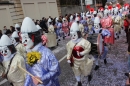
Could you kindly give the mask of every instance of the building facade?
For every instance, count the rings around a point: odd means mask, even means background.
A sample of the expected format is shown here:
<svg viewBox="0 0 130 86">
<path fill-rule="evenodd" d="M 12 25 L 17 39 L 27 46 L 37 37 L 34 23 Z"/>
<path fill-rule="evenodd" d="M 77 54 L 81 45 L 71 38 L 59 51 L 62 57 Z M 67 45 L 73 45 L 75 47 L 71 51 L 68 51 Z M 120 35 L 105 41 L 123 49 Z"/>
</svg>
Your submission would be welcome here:
<svg viewBox="0 0 130 86">
<path fill-rule="evenodd" d="M 54 17 L 56 17 L 60 15 L 61 14 L 60 7 L 57 6 L 59 6 L 58 2 L 59 4 L 58 0 L 0 0 L 0 22 L 1 20 L 0 25 L 0 29 L 2 30 L 4 26 L 8 26 L 6 27 L 9 28 L 17 23 L 21 24 L 24 18 L 25 17 L 29 17 L 35 20 L 37 19 L 39 20 L 43 18 L 41 17 L 45 17 L 48 18 L 49 16 Z"/>
</svg>

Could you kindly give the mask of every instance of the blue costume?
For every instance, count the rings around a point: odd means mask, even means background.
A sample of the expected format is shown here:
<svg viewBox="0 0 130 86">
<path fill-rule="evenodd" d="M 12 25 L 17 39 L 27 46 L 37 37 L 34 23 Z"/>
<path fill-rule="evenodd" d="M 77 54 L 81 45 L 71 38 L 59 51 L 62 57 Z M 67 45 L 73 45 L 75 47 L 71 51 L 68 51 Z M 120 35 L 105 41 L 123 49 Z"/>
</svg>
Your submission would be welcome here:
<svg viewBox="0 0 130 86">
<path fill-rule="evenodd" d="M 32 51 L 36 51 L 41 53 L 42 55 L 42 57 L 39 62 L 38 62 L 32 66 L 28 67 L 28 71 L 33 75 L 39 77 L 40 79 L 43 83 L 44 84 L 38 84 L 38 86 L 60 86 L 58 81 L 58 77 L 60 74 L 60 69 L 59 64 L 56 58 L 52 52 L 47 48 L 41 45 L 43 44 L 41 43 L 37 44 L 32 50 Z M 30 75 L 26 75 L 25 85 L 23 86 L 35 86 L 33 83 L 33 81 Z"/>
</svg>

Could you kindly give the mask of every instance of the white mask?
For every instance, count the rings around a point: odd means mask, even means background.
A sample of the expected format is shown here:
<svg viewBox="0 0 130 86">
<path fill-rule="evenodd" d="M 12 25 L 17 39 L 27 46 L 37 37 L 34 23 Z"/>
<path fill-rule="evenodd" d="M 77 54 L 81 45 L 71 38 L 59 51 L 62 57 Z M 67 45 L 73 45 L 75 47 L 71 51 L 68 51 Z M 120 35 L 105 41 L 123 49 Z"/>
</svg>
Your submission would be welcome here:
<svg viewBox="0 0 130 86">
<path fill-rule="evenodd" d="M 72 41 L 76 41 L 78 39 L 78 35 L 77 32 L 71 32 L 70 35 L 71 35 L 71 39 Z"/>
<path fill-rule="evenodd" d="M 12 44 L 15 45 L 17 43 L 15 39 L 16 38 L 13 38 L 11 37 Z"/>
<path fill-rule="evenodd" d="M 99 24 L 94 24 L 94 28 L 96 29 L 100 29 L 100 28 Z"/>
<path fill-rule="evenodd" d="M 3 46 L 5 47 L 0 47 L 0 52 L 4 58 L 9 58 L 11 56 L 11 52 L 7 46 Z"/>
<path fill-rule="evenodd" d="M 33 47 L 34 43 L 29 37 L 29 36 L 26 32 L 25 34 L 21 34 L 22 40 L 22 45 L 23 43 L 27 50 L 28 49 L 29 49 Z"/>
</svg>

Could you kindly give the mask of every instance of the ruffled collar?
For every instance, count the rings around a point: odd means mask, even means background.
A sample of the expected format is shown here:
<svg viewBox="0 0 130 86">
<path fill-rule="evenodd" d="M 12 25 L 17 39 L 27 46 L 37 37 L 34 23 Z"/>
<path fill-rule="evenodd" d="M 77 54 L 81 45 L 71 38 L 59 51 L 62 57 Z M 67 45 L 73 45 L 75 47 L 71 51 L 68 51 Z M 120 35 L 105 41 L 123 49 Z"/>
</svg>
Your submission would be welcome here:
<svg viewBox="0 0 130 86">
<path fill-rule="evenodd" d="M 82 38 L 78 38 L 77 40 L 72 40 L 72 42 L 76 44 L 76 43 L 80 42 Z"/>
</svg>

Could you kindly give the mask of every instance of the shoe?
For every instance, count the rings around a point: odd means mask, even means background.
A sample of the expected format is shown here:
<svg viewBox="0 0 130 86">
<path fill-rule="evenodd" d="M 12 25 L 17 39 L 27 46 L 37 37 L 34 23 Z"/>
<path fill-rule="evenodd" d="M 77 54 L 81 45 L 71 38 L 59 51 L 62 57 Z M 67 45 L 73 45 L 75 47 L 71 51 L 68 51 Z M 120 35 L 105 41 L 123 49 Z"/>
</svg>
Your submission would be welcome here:
<svg viewBox="0 0 130 86">
<path fill-rule="evenodd" d="M 63 40 L 65 40 L 65 37 L 63 37 Z"/>
<path fill-rule="evenodd" d="M 79 81 L 77 86 L 82 86 L 82 83 L 80 82 Z"/>
<path fill-rule="evenodd" d="M 125 73 L 125 76 L 129 77 L 129 73 Z"/>
<path fill-rule="evenodd" d="M 106 65 L 107 64 L 107 60 L 105 58 L 104 60 L 104 64 Z"/>
<path fill-rule="evenodd" d="M 92 76 L 90 75 L 88 75 L 88 81 L 89 83 L 92 79 Z"/>
<path fill-rule="evenodd" d="M 94 70 L 98 70 L 99 68 L 99 66 L 97 64 L 94 69 Z"/>
</svg>

